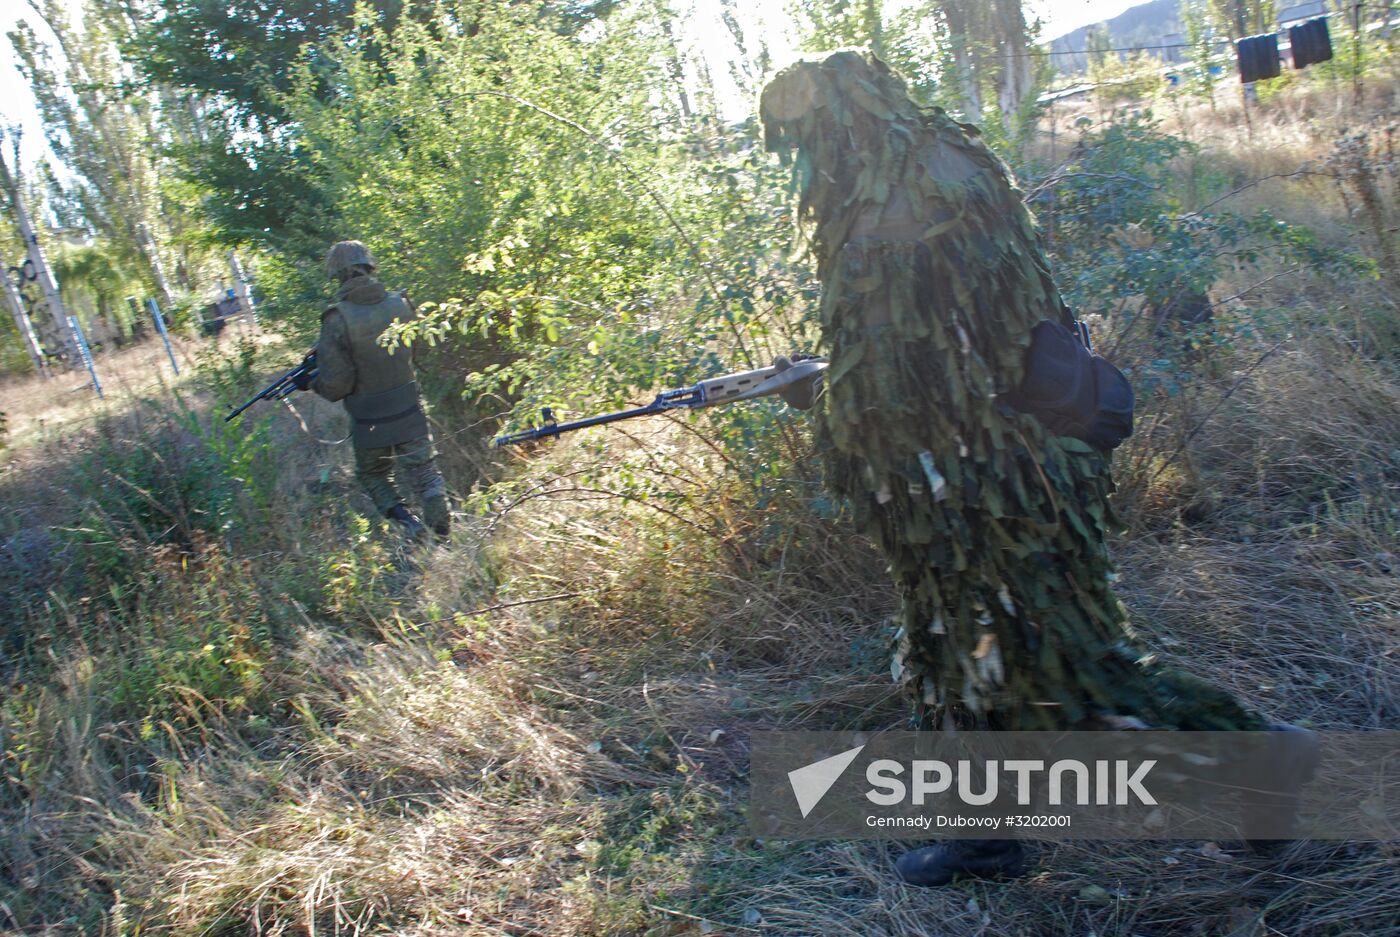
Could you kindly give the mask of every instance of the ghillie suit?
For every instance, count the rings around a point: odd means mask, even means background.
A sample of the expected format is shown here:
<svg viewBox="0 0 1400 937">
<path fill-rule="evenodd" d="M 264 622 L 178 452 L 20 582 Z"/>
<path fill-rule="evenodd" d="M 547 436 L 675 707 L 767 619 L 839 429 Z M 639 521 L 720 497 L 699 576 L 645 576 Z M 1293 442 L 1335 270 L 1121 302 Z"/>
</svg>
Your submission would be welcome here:
<svg viewBox="0 0 1400 937">
<path fill-rule="evenodd" d="M 1146 661 L 1110 585 L 1115 576 L 1104 539 L 1114 520 L 1106 500 L 1112 489 L 1107 456 L 1075 438 L 1050 436 L 1037 420 L 1007 407 L 1006 395 L 1020 384 L 1023 356 L 1036 323 L 1058 318 L 1063 306 L 1030 215 L 1002 164 L 969 127 L 911 101 L 901 80 L 871 55 L 847 51 L 785 69 L 765 88 L 760 106 L 768 148 L 795 157 L 802 220 L 810 222 L 818 275 L 824 286 L 820 323 L 832 363 L 818 433 L 831 488 L 852 501 L 860 524 L 882 547 L 903 601 L 893 670 L 936 723 L 1005 729 L 1103 728 L 1126 724 L 1206 730 L 1263 728 L 1263 721 L 1215 686 Z"/>
</svg>

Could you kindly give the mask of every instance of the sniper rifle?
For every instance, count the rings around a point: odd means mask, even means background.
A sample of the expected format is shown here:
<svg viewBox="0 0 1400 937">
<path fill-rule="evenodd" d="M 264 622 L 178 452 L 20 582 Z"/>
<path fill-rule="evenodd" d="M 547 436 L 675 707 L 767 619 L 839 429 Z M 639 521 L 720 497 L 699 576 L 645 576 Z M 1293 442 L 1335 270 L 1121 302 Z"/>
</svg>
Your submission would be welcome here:
<svg viewBox="0 0 1400 937">
<path fill-rule="evenodd" d="M 556 421 L 551 407 L 542 408 L 542 425 L 533 429 L 498 437 L 493 442 L 498 447 L 523 443 L 560 435 L 565 432 L 676 409 L 698 409 L 719 404 L 751 399 L 778 394 L 797 409 L 810 409 L 815 399 L 816 386 L 828 364 L 824 358 L 796 355 L 793 360 L 780 356 L 771 367 L 724 375 L 704 380 L 692 386 L 663 391 L 648 405 L 562 423 Z"/>
</svg>

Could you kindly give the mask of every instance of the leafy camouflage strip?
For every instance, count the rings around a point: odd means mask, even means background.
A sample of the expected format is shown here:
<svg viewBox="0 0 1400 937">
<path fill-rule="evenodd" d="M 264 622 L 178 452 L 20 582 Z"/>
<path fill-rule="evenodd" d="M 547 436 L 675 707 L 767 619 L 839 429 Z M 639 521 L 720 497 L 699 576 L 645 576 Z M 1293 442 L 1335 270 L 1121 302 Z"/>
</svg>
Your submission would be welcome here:
<svg viewBox="0 0 1400 937">
<path fill-rule="evenodd" d="M 832 489 L 853 501 L 860 525 L 882 546 L 903 600 L 893 672 L 934 715 L 952 714 L 960 723 L 1019 729 L 1095 726 L 1125 715 L 1151 725 L 1197 729 L 1256 728 L 1263 722 L 1216 687 L 1145 661 L 1110 585 L 1115 576 L 1104 539 L 1114 520 L 1107 501 L 1112 488 L 1106 457 L 1076 439 L 1049 436 L 1034 419 L 1011 411 L 997 396 L 1019 382 L 1022 357 L 1036 322 L 1057 317 L 1061 302 L 1034 225 L 1002 162 L 978 140 L 974 129 L 911 102 L 901 80 L 875 58 L 849 51 L 785 69 L 764 90 L 761 107 L 768 147 L 793 158 L 802 220 L 809 223 L 823 291 L 822 336 L 832 359 L 819 434 Z"/>
</svg>

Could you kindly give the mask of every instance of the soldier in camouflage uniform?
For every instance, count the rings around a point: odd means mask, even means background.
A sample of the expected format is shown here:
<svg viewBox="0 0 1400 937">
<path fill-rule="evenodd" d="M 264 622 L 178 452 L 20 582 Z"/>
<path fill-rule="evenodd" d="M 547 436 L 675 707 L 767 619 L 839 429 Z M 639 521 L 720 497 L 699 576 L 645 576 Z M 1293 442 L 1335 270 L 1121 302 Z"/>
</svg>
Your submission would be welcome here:
<svg viewBox="0 0 1400 937">
<path fill-rule="evenodd" d="M 902 80 L 873 55 L 844 51 L 786 68 L 765 87 L 760 104 L 767 146 L 792 161 L 823 291 L 819 322 L 831 360 L 817 433 L 830 487 L 851 502 L 857 523 L 881 547 L 902 600 L 892 673 L 907 687 L 923 727 L 1035 731 L 1102 730 L 1127 726 L 1200 731 L 1277 730 L 1271 745 L 1280 791 L 1296 791 L 1316 767 L 1316 738 L 1289 725 L 1271 722 L 1223 689 L 1155 660 L 1127 626 L 1106 539 L 1113 522 L 1108 452 L 1008 404 L 1023 381 L 1026 351 L 1039 324 L 1060 318 L 1064 308 L 1037 230 L 1006 168 L 970 127 L 912 100 Z M 962 876 L 1022 875 L 1028 862 L 1019 841 L 951 840 L 907 852 L 895 867 L 906 882 L 940 886 Z"/>
<path fill-rule="evenodd" d="M 382 514 L 403 526 L 412 536 L 423 536 L 429 528 L 440 540 L 449 536 L 450 518 L 444 479 L 436 464 L 434 444 L 419 397 L 411 350 L 384 348 L 377 339 L 390 324 L 413 319 L 417 313 L 402 292 L 389 292 L 373 275 L 378 267 L 364 243 L 346 240 L 333 245 L 327 256 L 327 274 L 340 282 L 335 303 L 324 311 L 317 349 L 317 373 L 306 385 L 327 400 L 342 401 L 351 418 L 357 478 Z M 423 521 L 409 510 L 395 482 L 395 472 L 412 486 L 422 505 Z"/>
</svg>

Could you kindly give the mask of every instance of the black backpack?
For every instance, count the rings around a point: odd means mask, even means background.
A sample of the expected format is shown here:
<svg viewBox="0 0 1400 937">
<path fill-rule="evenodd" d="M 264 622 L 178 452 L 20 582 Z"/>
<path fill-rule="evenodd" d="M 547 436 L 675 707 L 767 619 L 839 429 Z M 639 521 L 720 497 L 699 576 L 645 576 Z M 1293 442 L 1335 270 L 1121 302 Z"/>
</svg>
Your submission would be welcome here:
<svg viewBox="0 0 1400 937">
<path fill-rule="evenodd" d="M 1038 418 L 1052 434 L 1076 438 L 1104 451 L 1113 450 L 1133 432 L 1134 392 L 1125 375 L 1107 360 L 1093 353 L 1086 331 L 1066 307 L 1063 311 L 1065 323 L 1045 320 L 1033 328 L 1031 345 L 1026 354 L 1023 379 L 1015 392 L 1009 395 L 1009 402 L 1015 409 Z"/>
</svg>

